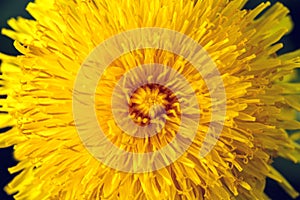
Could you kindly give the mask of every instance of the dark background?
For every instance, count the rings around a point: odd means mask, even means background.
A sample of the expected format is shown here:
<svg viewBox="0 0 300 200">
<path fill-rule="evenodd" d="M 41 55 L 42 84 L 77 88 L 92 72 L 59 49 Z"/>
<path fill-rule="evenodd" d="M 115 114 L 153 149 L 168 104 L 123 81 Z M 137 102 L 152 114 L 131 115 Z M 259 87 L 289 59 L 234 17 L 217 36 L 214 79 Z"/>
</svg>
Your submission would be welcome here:
<svg viewBox="0 0 300 200">
<path fill-rule="evenodd" d="M 282 41 L 286 46 L 278 53 L 288 52 L 300 48 L 300 0 L 281 0 L 282 3 L 289 7 L 295 25 L 293 31 L 288 35 L 283 38 Z M 7 25 L 7 20 L 13 17 L 22 16 L 30 19 L 30 15 L 24 10 L 29 0 L 0 0 L 0 28 L 9 28 Z M 0 200 L 7 200 L 14 199 L 11 197 L 6 195 L 2 188 L 15 176 L 8 174 L 7 168 L 15 165 L 16 161 L 13 160 L 12 156 L 12 152 L 13 148 L 0 149 Z M 290 182 L 300 193 L 300 164 L 295 165 L 294 163 L 281 159 L 276 159 L 273 164 Z M 280 188 L 276 182 L 268 179 L 267 181 L 266 192 L 272 199 L 277 200 L 287 200 L 291 199 L 284 191 L 284 190 Z M 18 53 L 13 46 L 13 41 L 5 36 L 0 35 L 0 52 L 12 55 L 17 55 Z M 262 2 L 262 0 L 249 0 L 245 8 L 252 8 Z M 271 0 L 272 3 L 276 2 L 275 0 Z"/>
</svg>

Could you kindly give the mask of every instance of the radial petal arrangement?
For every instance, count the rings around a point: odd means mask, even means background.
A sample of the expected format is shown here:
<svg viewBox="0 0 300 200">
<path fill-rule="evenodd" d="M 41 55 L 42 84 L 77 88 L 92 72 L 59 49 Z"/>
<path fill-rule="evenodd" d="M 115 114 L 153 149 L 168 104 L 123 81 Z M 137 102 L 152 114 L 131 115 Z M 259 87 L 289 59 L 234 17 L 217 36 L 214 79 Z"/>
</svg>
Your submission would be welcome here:
<svg viewBox="0 0 300 200">
<path fill-rule="evenodd" d="M 243 9 L 246 0 L 114 0 L 109 1 L 101 0 L 37 0 L 28 4 L 27 9 L 34 19 L 17 18 L 7 21 L 12 30 L 3 29 L 1 33 L 13 39 L 15 48 L 20 52 L 20 56 L 11 56 L 0 53 L 1 65 L 1 82 L 0 95 L 8 96 L 1 100 L 1 113 L 0 128 L 7 128 L 6 132 L 0 134 L 0 148 L 14 146 L 14 156 L 19 164 L 8 169 L 10 173 L 19 173 L 4 189 L 9 194 L 13 194 L 15 199 L 98 199 L 127 200 L 224 199 L 269 199 L 264 192 L 266 179 L 271 178 L 278 182 L 290 196 L 296 198 L 299 194 L 280 173 L 272 165 L 273 158 L 280 157 L 290 160 L 296 163 L 300 161 L 300 124 L 296 119 L 296 115 L 300 110 L 300 84 L 286 82 L 285 78 L 291 75 L 300 65 L 300 50 L 282 55 L 276 53 L 284 46 L 278 41 L 293 28 L 288 9 L 279 3 L 272 5 L 268 2 L 262 4 L 251 10 Z M 190 145 L 180 157 L 165 167 L 142 173 L 133 173 L 111 168 L 97 159 L 84 143 L 78 132 L 87 125 L 75 123 L 73 112 L 74 85 L 78 74 L 84 62 L 99 44 L 116 35 L 127 31 L 151 27 L 171 30 L 187 36 L 203 48 L 216 67 L 223 83 L 226 99 L 216 99 L 226 104 L 226 113 L 222 126 L 222 131 L 206 156 L 199 156 L 200 147 L 209 142 L 205 140 L 212 120 L 214 99 L 211 92 L 218 93 L 218 86 L 212 92 L 209 83 L 217 82 L 209 65 L 201 65 L 208 75 L 204 77 L 187 58 L 162 49 L 137 49 L 130 51 L 114 60 L 105 70 L 97 83 L 94 98 L 95 117 L 105 136 L 115 146 L 125 151 L 138 154 L 158 151 L 166 146 L 177 137 L 187 111 L 194 114 L 194 109 L 184 109 L 180 95 L 187 90 L 166 71 L 162 65 L 167 66 L 185 79 L 192 90 L 199 108 L 199 121 L 195 130 L 193 122 L 189 122 L 180 141 L 186 141 L 188 136 L 195 132 Z M 136 137 L 135 133 L 128 133 L 119 127 L 111 108 L 118 107 L 112 99 L 116 86 L 134 83 L 133 80 L 142 80 L 143 74 L 134 67 L 155 64 L 161 66 L 160 70 L 153 72 L 154 79 L 169 78 L 166 85 L 150 82 L 137 88 L 130 93 L 123 88 L 125 96 L 116 96 L 128 102 L 128 118 L 134 124 L 142 128 L 154 123 L 157 134 L 148 133 L 148 137 Z M 121 84 L 123 75 L 131 71 L 132 78 Z M 116 49 L 109 49 L 107 54 L 112 54 Z M 124 163 L 130 162 L 130 158 L 125 158 Z M 95 145 L 101 145 L 101 141 L 95 141 Z"/>
</svg>

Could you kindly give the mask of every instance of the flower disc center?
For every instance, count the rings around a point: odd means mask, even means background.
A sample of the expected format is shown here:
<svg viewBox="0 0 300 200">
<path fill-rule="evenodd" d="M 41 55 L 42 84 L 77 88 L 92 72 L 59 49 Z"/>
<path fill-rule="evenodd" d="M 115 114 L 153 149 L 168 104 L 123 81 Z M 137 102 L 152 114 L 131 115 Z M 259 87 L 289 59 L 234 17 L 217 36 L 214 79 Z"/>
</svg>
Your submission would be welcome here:
<svg viewBox="0 0 300 200">
<path fill-rule="evenodd" d="M 130 117 L 134 122 L 140 126 L 145 126 L 149 125 L 152 119 L 158 117 L 162 118 L 164 116 L 159 116 L 165 114 L 167 118 L 174 117 L 180 117 L 180 109 L 178 101 L 175 94 L 171 90 L 166 87 L 159 84 L 146 84 L 135 90 L 130 99 L 129 105 L 129 109 Z M 161 108 L 165 110 L 165 112 L 161 112 Z"/>
</svg>

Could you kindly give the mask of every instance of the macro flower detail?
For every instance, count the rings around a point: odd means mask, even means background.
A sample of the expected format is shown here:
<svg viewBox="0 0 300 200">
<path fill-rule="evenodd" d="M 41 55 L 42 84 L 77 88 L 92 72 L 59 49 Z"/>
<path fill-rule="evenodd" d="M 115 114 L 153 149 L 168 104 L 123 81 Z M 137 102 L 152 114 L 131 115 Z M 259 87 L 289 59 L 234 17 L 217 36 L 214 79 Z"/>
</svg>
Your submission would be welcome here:
<svg viewBox="0 0 300 200">
<path fill-rule="evenodd" d="M 183 199 L 269 199 L 264 192 L 266 178 L 274 179 L 293 197 L 300 195 L 272 165 L 272 158 L 279 157 L 291 160 L 296 163 L 300 161 L 299 133 L 288 135 L 287 130 L 299 131 L 300 123 L 296 119 L 296 112 L 300 111 L 299 96 L 299 83 L 289 83 L 282 80 L 300 66 L 300 51 L 277 56 L 276 52 L 284 46 L 277 42 L 292 28 L 288 9 L 278 2 L 269 9 L 270 2 L 261 4 L 253 10 L 242 9 L 246 1 L 233 0 L 203 1 L 181 0 L 177 1 L 163 0 L 132 1 L 76 0 L 72 1 L 58 0 L 37 0 L 26 8 L 34 19 L 12 19 L 8 22 L 13 30 L 5 29 L 1 32 L 15 40 L 14 45 L 21 55 L 17 57 L 1 54 L 1 95 L 6 95 L 6 99 L 1 99 L 1 128 L 7 128 L 6 132 L 0 134 L 0 148 L 14 146 L 14 157 L 19 163 L 8 170 L 12 173 L 20 172 L 4 189 L 9 194 L 14 194 L 15 199 Z M 169 46 L 179 43 L 183 45 L 178 52 L 189 52 L 186 57 L 163 48 L 149 48 L 129 49 L 114 59 L 114 55 L 121 49 L 111 48 L 103 49 L 101 45 L 111 38 L 136 30 L 149 30 L 151 29 L 177 32 L 193 40 L 207 53 L 199 57 L 189 56 L 199 53 L 181 39 L 161 36 L 157 44 Z M 139 155 L 158 151 L 165 148 L 178 134 L 181 142 L 188 144 L 180 153 L 168 151 L 165 157 L 146 161 L 159 166 L 153 170 L 139 171 L 123 170 L 133 157 L 125 157 L 122 164 L 101 140 L 106 139 L 117 149 Z M 153 122 L 157 133 L 148 137 L 138 137 L 134 132 L 149 126 Z M 102 128 L 103 136 L 96 140 L 87 130 L 91 130 L 90 122 Z M 207 140 L 209 130 L 217 131 L 220 126 L 215 121 L 223 123 L 215 141 Z M 140 39 L 124 37 L 124 42 L 114 44 L 126 49 L 126 44 L 139 45 L 133 41 Z M 112 59 L 101 75 L 96 67 L 106 59 Z M 216 120 L 214 105 L 226 105 L 224 120 L 221 109 Z M 128 128 L 135 131 L 127 133 L 119 125 L 127 126 L 129 122 L 133 123 Z M 199 151 L 208 145 L 210 150 L 203 157 Z M 198 57 L 201 71 L 190 61 Z M 187 122 L 183 136 L 179 134 L 185 118 Z M 130 92 L 125 84 L 137 86 L 136 81 L 142 82 Z M 192 105 L 196 102 L 199 107 L 199 115 L 195 113 Z M 84 110 L 89 101 L 95 104 L 90 109 Z M 128 108 L 117 104 L 123 100 L 128 103 Z M 94 77 L 95 90 L 90 85 L 90 77 Z M 113 162 L 121 168 L 115 168 L 105 161 Z M 189 96 L 186 105 L 180 96 Z M 193 121 L 191 115 L 199 116 L 199 120 Z M 214 73 L 211 63 L 215 65 L 218 74 Z M 78 98 L 79 93 L 91 100 Z M 88 145 L 93 142 L 94 150 Z M 128 112 L 128 119 L 122 116 Z M 138 167 L 146 164 L 140 161 Z M 224 90 L 226 95 L 221 95 Z"/>
</svg>

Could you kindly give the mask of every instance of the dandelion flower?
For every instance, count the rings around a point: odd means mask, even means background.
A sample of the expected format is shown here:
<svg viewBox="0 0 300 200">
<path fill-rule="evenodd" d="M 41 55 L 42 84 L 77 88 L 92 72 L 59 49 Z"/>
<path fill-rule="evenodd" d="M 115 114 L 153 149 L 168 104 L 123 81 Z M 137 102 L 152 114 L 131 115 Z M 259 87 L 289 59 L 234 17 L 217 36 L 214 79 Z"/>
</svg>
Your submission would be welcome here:
<svg viewBox="0 0 300 200">
<path fill-rule="evenodd" d="M 267 176 L 275 180 L 294 198 L 299 194 L 271 164 L 274 157 L 281 157 L 296 162 L 300 161 L 300 146 L 296 142 L 300 137 L 299 132 L 289 136 L 286 130 L 300 131 L 300 124 L 295 118 L 296 111 L 300 111 L 299 94 L 300 83 L 288 83 L 281 80 L 293 73 L 294 69 L 300 66 L 300 52 L 298 51 L 279 56 L 275 53 L 284 46 L 278 42 L 292 27 L 287 8 L 278 2 L 269 9 L 270 2 L 261 4 L 253 10 L 242 9 L 246 1 L 234 0 L 197 1 L 187 0 L 136 0 L 109 1 L 99 0 L 37 0 L 26 7 L 35 20 L 21 18 L 11 19 L 8 23 L 13 30 L 2 29 L 2 33 L 15 40 L 14 46 L 22 54 L 16 57 L 0 54 L 2 76 L 1 95 L 7 95 L 6 99 L 1 99 L 1 128 L 10 127 L 7 132 L 0 134 L 0 148 L 14 146 L 14 156 L 19 164 L 9 169 L 10 173 L 21 172 L 4 188 L 8 194 L 14 194 L 15 199 L 176 199 L 267 199 L 264 189 Z M 107 39 L 122 32 L 143 27 L 155 27 L 173 30 L 188 36 L 204 48 L 216 65 L 222 79 L 226 93 L 226 115 L 222 131 L 215 145 L 205 157 L 199 157 L 199 151 L 209 125 L 211 114 L 211 100 L 207 84 L 187 61 L 171 52 L 154 49 L 144 49 L 133 51 L 121 56 L 109 65 L 99 81 L 96 93 L 96 109 L 97 119 L 107 137 L 117 146 L 127 151 L 136 152 L 149 152 L 158 150 L 167 145 L 179 129 L 181 109 L 178 105 L 179 100 L 173 91 L 163 85 L 149 84 L 136 89 L 130 97 L 129 113 L 132 121 L 142 127 L 150 123 L 151 107 L 155 104 L 162 105 L 166 112 L 166 122 L 158 134 L 148 138 L 139 138 L 127 135 L 117 126 L 110 110 L 113 90 L 120 77 L 135 66 L 152 63 L 166 64 L 183 75 L 194 90 L 201 109 L 200 119 L 194 140 L 182 156 L 168 166 L 151 172 L 139 173 L 122 172 L 107 166 L 95 158 L 83 144 L 77 132 L 73 117 L 72 101 L 73 87 L 78 71 L 85 60 L 98 45 Z"/>
</svg>

